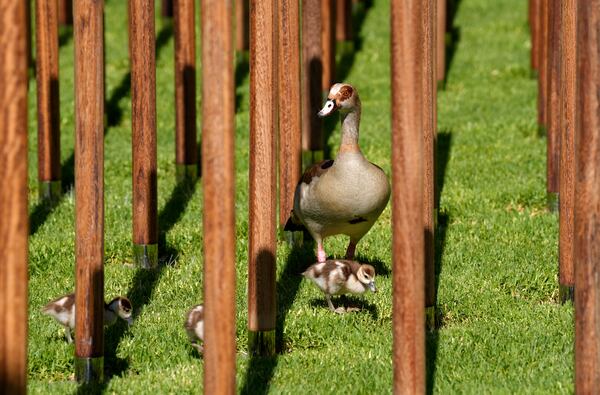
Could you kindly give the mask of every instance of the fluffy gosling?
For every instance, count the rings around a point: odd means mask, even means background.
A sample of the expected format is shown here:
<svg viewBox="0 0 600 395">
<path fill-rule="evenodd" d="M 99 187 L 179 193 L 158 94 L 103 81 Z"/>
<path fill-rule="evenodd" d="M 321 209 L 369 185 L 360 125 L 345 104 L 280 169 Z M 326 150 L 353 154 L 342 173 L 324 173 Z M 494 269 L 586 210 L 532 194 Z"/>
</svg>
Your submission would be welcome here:
<svg viewBox="0 0 600 395">
<path fill-rule="evenodd" d="M 203 353 L 203 344 L 202 346 L 204 332 L 203 331 L 203 327 L 204 315 L 203 306 L 204 305 L 200 304 L 195 306 L 190 309 L 186 316 L 186 320 L 184 324 L 185 329 L 193 347 L 202 355 Z"/>
</svg>

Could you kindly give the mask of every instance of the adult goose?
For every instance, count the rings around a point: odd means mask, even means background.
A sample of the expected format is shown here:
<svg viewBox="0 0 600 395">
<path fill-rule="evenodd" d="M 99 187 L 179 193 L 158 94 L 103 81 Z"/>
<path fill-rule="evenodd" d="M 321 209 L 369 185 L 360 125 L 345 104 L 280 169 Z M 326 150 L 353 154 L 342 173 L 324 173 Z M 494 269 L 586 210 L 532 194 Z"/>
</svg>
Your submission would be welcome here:
<svg viewBox="0 0 600 395">
<path fill-rule="evenodd" d="M 350 84 L 337 83 L 331 87 L 326 103 L 318 115 L 324 117 L 339 111 L 341 118 L 341 142 L 336 160 L 325 160 L 312 166 L 306 170 L 295 190 L 294 205 L 291 216 L 286 225 L 285 230 L 299 230 L 303 225 L 317 242 L 317 262 L 325 262 L 327 258 L 323 245 L 323 239 L 331 235 L 343 234 L 351 237 L 346 253 L 346 259 L 353 259 L 357 243 L 367 233 L 386 206 L 390 196 L 390 186 L 387 176 L 381 168 L 367 160 L 363 155 L 358 145 L 361 104 L 358 93 Z"/>
</svg>

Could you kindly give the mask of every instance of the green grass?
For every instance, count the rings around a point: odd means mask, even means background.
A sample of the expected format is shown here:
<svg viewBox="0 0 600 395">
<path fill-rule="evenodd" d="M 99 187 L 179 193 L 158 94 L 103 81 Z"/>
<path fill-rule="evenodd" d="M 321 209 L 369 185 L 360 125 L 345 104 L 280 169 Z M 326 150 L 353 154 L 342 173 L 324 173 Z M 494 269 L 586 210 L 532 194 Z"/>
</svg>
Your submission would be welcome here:
<svg viewBox="0 0 600 395">
<path fill-rule="evenodd" d="M 526 1 L 462 0 L 451 28 L 454 42 L 446 87 L 439 95 L 439 182 L 442 186 L 438 236 L 439 265 L 438 298 L 441 326 L 428 336 L 428 386 L 435 393 L 568 393 L 573 391 L 573 308 L 557 304 L 557 217 L 545 211 L 545 140 L 536 135 L 536 82 L 529 77 L 529 41 L 526 23 Z M 117 294 L 128 294 L 134 302 L 136 321 L 129 331 L 118 325 L 106 330 L 106 366 L 109 378 L 102 390 L 113 393 L 197 393 L 202 387 L 202 364 L 189 345 L 182 327 L 185 310 L 202 300 L 202 190 L 200 182 L 189 195 L 176 189 L 174 165 L 173 43 L 171 29 L 157 18 L 157 35 L 161 36 L 157 62 L 158 190 L 163 264 L 157 273 L 131 270 L 131 255 L 131 132 L 126 25 L 126 1 L 112 0 L 106 3 L 107 108 L 110 117 L 105 139 L 105 285 L 107 298 Z M 319 291 L 298 274 L 315 259 L 309 249 L 292 253 L 283 241 L 278 244 L 278 336 L 282 352 L 275 360 L 237 359 L 238 391 L 252 393 L 390 393 L 392 378 L 390 207 L 358 246 L 359 257 L 377 265 L 379 293 L 352 300 L 364 308 L 359 312 L 340 316 L 329 312 Z M 30 84 L 30 199 L 32 232 L 30 247 L 29 391 L 36 393 L 72 393 L 78 387 L 70 380 L 73 370 L 73 347 L 64 341 L 62 328 L 39 311 L 48 300 L 74 289 L 74 202 L 72 190 L 51 213 L 37 207 L 35 83 Z M 357 86 L 363 103 L 361 147 L 368 158 L 390 172 L 390 127 L 389 2 L 376 0 L 360 26 L 356 56 L 344 58 L 345 80 Z M 237 296 L 237 348 L 246 350 L 247 213 L 248 161 L 248 79 L 244 76 L 236 88 L 241 101 L 236 117 Z M 65 30 L 60 57 L 62 156 L 65 170 L 72 169 L 74 124 L 73 41 Z M 341 237 L 327 240 L 327 252 L 339 257 L 344 253 L 346 240 Z M 327 143 L 334 156 L 340 133 L 337 124 Z"/>
</svg>

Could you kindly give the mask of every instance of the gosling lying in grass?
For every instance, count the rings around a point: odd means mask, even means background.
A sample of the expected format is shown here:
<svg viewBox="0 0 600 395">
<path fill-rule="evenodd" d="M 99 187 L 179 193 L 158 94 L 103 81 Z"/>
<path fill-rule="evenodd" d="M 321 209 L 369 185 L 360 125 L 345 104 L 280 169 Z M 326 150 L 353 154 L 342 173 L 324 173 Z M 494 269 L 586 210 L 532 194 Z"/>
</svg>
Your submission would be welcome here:
<svg viewBox="0 0 600 395">
<path fill-rule="evenodd" d="M 203 305 L 200 304 L 195 306 L 190 309 L 186 316 L 186 320 L 184 324 L 185 329 L 193 347 L 197 350 L 199 354 L 203 355 L 203 344 L 202 346 L 204 332 L 203 330 L 204 316 L 204 312 Z"/>
<path fill-rule="evenodd" d="M 337 259 L 313 264 L 303 274 L 303 276 L 313 281 L 324 293 L 330 310 L 337 313 L 343 313 L 347 311 L 342 307 L 335 308 L 331 300 L 331 295 L 338 295 L 348 293 L 357 294 L 361 294 L 368 290 L 376 292 L 375 281 L 375 269 L 370 265 L 348 260 Z"/>
<path fill-rule="evenodd" d="M 60 297 L 50 302 L 42 309 L 42 313 L 50 316 L 54 318 L 65 327 L 67 339 L 68 343 L 72 343 L 72 337 L 71 332 L 75 327 L 75 294 L 71 293 Z M 124 320 L 130 325 L 132 324 L 132 303 L 125 297 L 120 296 L 113 299 L 108 303 L 105 303 L 104 310 L 104 325 L 111 325 L 115 323 L 118 317 Z"/>
</svg>

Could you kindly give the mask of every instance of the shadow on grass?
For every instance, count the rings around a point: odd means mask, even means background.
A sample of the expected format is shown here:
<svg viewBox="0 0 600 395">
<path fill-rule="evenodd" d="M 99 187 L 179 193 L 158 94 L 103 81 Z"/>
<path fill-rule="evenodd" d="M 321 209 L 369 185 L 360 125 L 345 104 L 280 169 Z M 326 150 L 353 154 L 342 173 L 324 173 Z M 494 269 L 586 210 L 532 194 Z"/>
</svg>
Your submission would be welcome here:
<svg viewBox="0 0 600 395">
<path fill-rule="evenodd" d="M 235 72 L 234 77 L 234 82 L 236 90 L 235 95 L 235 111 L 237 112 L 240 108 L 243 94 L 238 91 L 237 88 L 241 86 L 248 77 L 249 75 L 249 56 L 248 52 L 236 52 Z"/>
<path fill-rule="evenodd" d="M 428 394 L 433 394 L 436 363 L 439 340 L 439 329 L 443 324 L 443 315 L 438 306 L 437 302 L 437 298 L 439 283 L 439 279 L 441 272 L 441 262 L 446 240 L 446 233 L 449 220 L 449 215 L 439 209 L 440 197 L 443 190 L 447 165 L 450 158 L 450 153 L 452 145 L 452 133 L 449 131 L 441 131 L 437 137 L 436 160 L 436 188 L 435 205 L 438 209 L 437 224 L 434 240 L 435 288 L 436 307 L 435 326 L 432 331 L 426 332 L 426 351 L 427 371 L 426 382 Z"/>
<path fill-rule="evenodd" d="M 277 353 L 279 354 L 287 352 L 288 348 L 286 344 L 286 340 L 283 335 L 283 331 L 288 313 L 296 297 L 302 278 L 301 273 L 315 260 L 314 251 L 314 243 L 309 236 L 308 240 L 305 236 L 305 241 L 302 246 L 292 248 L 288 256 L 285 266 L 278 279 L 276 288 L 277 296 L 276 346 Z M 245 376 L 240 393 L 243 394 L 266 394 L 269 389 L 274 370 L 278 362 L 278 355 L 271 357 L 252 356 L 249 361 Z"/>
<path fill-rule="evenodd" d="M 361 297 L 346 295 L 342 295 L 338 297 L 332 297 L 332 302 L 335 308 L 343 307 L 347 309 L 356 310 L 347 312 L 344 314 L 358 314 L 368 312 L 373 320 L 377 321 L 379 317 L 376 305 L 369 303 L 366 298 L 369 296 Z M 330 310 L 324 296 L 322 298 L 310 300 L 311 306 Z M 338 314 L 333 312 L 332 312 L 332 314 Z"/>
<path fill-rule="evenodd" d="M 461 29 L 454 24 L 456 15 L 462 0 L 449 0 L 447 3 L 446 26 L 445 47 L 445 57 L 446 61 L 445 68 L 445 74 L 446 78 L 441 83 L 443 88 L 445 88 L 448 74 L 451 68 L 459 42 L 461 38 Z"/>
</svg>

